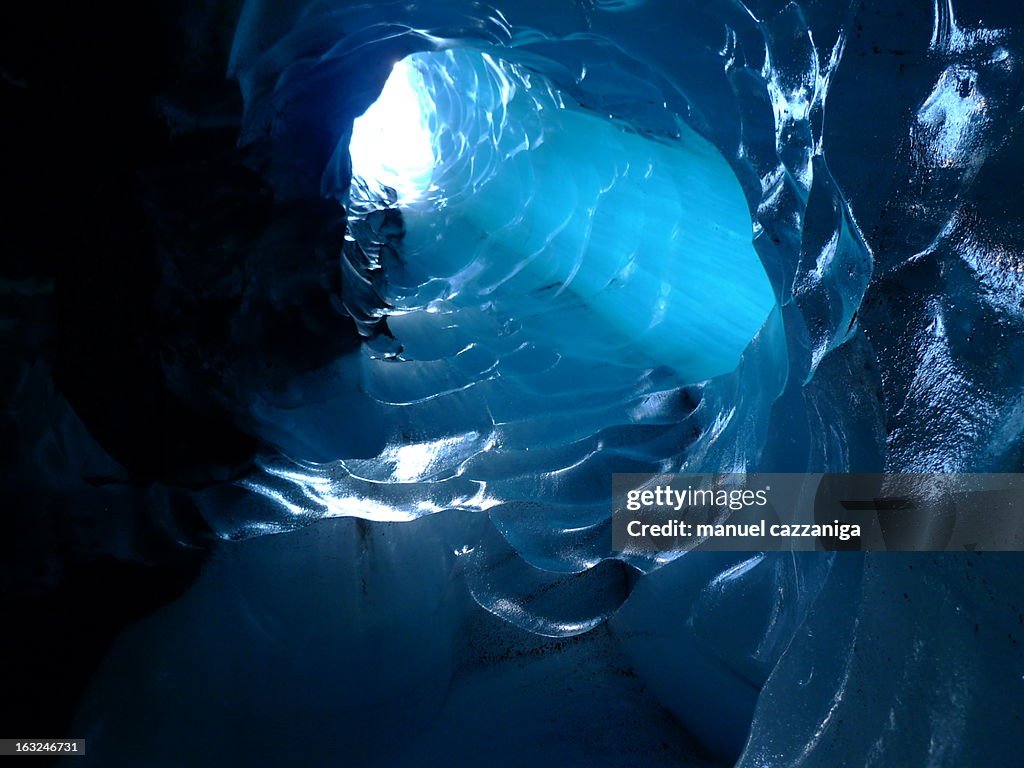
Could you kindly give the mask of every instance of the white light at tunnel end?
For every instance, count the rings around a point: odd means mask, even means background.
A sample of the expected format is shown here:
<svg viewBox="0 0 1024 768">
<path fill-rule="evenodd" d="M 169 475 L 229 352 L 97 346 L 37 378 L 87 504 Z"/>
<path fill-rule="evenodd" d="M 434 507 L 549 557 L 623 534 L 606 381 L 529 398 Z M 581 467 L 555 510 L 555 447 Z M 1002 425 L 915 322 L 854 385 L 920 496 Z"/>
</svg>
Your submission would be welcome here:
<svg viewBox="0 0 1024 768">
<path fill-rule="evenodd" d="M 353 176 L 359 176 L 370 185 L 378 184 L 394 189 L 399 203 L 408 204 L 422 198 L 429 188 L 436 160 L 430 123 L 433 105 L 420 72 L 407 58 L 395 64 L 379 98 L 354 122 L 350 146 Z"/>
</svg>

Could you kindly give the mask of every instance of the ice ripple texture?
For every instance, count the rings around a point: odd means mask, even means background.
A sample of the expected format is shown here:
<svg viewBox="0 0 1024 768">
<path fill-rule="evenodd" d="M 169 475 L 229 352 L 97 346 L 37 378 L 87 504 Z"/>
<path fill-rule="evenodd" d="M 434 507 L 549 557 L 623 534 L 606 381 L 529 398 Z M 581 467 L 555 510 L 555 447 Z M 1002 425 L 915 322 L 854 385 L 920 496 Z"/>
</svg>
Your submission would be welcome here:
<svg viewBox="0 0 1024 768">
<path fill-rule="evenodd" d="M 343 302 L 366 335 L 362 349 L 262 404 L 255 415 L 265 438 L 281 448 L 231 494 L 218 488 L 200 500 L 219 535 L 236 538 L 284 530 L 334 515 L 403 521 L 454 508 L 484 514 L 489 524 L 470 541 L 452 541 L 478 604 L 538 634 L 578 634 L 606 621 L 666 707 L 720 754 L 741 754 L 740 766 L 1000 764 L 1019 707 L 1019 565 L 1001 557 L 617 557 L 610 552 L 608 478 L 612 471 L 1020 471 L 1024 417 L 1019 140 L 1022 104 L 1020 11 L 938 1 L 931 7 L 821 2 L 475 3 L 265 3 L 249 0 L 236 33 L 231 73 L 242 86 L 247 111 L 243 136 L 281 199 L 317 191 L 352 205 Z M 699 278 L 681 268 L 685 254 L 630 266 L 590 247 L 581 258 L 546 261 L 557 238 L 584 243 L 591 224 L 666 245 L 661 223 L 692 211 L 682 185 L 665 180 L 666 218 L 636 226 L 645 191 L 621 187 L 607 209 L 595 202 L 626 170 L 578 145 L 559 147 L 557 128 L 518 106 L 518 97 L 572 105 L 557 121 L 599 120 L 631 156 L 662 157 L 685 146 L 729 164 L 752 220 L 753 263 Z M 488 55 L 491 69 L 464 65 L 482 102 L 497 93 L 486 131 L 467 113 L 444 137 L 458 186 L 416 209 L 370 204 L 370 191 L 349 188 L 348 142 L 353 119 L 374 100 L 396 58 L 441 55 L 452 66 L 471 53 Z M 623 315 L 597 290 L 625 272 L 635 296 L 646 296 L 642 276 L 723 299 L 762 274 L 773 297 L 749 344 L 723 343 L 719 359 L 694 361 L 692 351 L 707 348 L 688 324 L 657 326 L 644 314 Z M 496 238 L 442 225 L 461 211 Z M 610 326 L 596 345 L 586 323 L 602 311 Z M 653 326 L 673 337 L 637 343 L 637 330 Z M 489 179 L 519 174 L 499 201 Z M 516 230 L 524 210 L 541 223 L 537 231 Z M 665 316 L 677 319 L 685 305 L 668 300 Z M 650 259 L 651 249 L 638 242 L 627 253 Z M 544 142 L 558 157 L 544 165 Z M 736 368 L 720 369 L 735 348 Z"/>
</svg>

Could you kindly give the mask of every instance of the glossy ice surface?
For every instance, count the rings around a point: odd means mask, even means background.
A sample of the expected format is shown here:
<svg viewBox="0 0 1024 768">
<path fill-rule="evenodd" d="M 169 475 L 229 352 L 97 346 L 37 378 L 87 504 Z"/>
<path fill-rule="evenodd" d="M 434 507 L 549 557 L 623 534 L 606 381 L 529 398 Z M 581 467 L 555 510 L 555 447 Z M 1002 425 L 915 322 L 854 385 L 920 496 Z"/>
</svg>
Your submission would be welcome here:
<svg viewBox="0 0 1024 768">
<path fill-rule="evenodd" d="M 609 475 L 629 471 L 1021 471 L 1024 428 L 1024 228 L 1021 224 L 1024 21 L 1016 4 L 987 3 L 590 1 L 274 2 L 248 0 L 235 32 L 231 72 L 246 97 L 242 144 L 259 152 L 261 173 L 280 201 L 323 194 L 350 207 L 342 303 L 364 334 L 361 348 L 251 403 L 250 423 L 271 449 L 251 477 L 196 495 L 204 519 L 224 539 L 245 540 L 331 518 L 361 517 L 383 527 L 336 526 L 340 556 L 370 564 L 380 600 L 355 594 L 359 579 L 334 573 L 324 540 L 230 545 L 241 559 L 210 573 L 188 599 L 139 632 L 172 658 L 160 620 L 199 646 L 215 640 L 189 631 L 191 617 L 234 605 L 272 650 L 299 644 L 310 657 L 338 652 L 331 631 L 295 636 L 263 615 L 288 616 L 289 588 L 317 607 L 336 589 L 351 610 L 327 618 L 368 671 L 384 661 L 387 641 L 404 661 L 394 684 L 428 674 L 431 690 L 452 686 L 449 702 L 404 700 L 416 712 L 450 706 L 441 723 L 462 722 L 509 679 L 479 677 L 459 688 L 460 624 L 481 608 L 533 636 L 613 638 L 593 657 L 628 664 L 659 703 L 723 764 L 754 767 L 1010 765 L 1022 749 L 1021 566 L 1011 555 L 621 555 L 611 552 Z M 397 70 L 402 130 L 368 112 L 386 148 L 351 129 Z M 385 743 L 387 702 L 375 699 L 364 733 Z M 378 684 L 359 670 L 332 680 L 347 691 Z M 256 651 L 238 663 L 254 673 L 281 655 Z M 530 737 L 560 765 L 562 741 Z M 315 569 L 315 577 L 280 586 L 298 564 Z M 187 664 L 180 685 L 192 693 L 203 688 Z M 431 746 L 392 758 L 422 765 Z M 267 584 L 260 590 L 240 576 L 250 564 Z M 127 650 L 109 663 L 133 680 Z M 403 521 L 416 535 L 396 533 L 382 521 Z M 138 694 L 159 699 L 160 679 Z M 239 711 L 267 718 L 250 700 Z M 680 746 L 677 760 L 704 760 Z M 523 705 L 506 722 L 528 722 Z"/>
</svg>

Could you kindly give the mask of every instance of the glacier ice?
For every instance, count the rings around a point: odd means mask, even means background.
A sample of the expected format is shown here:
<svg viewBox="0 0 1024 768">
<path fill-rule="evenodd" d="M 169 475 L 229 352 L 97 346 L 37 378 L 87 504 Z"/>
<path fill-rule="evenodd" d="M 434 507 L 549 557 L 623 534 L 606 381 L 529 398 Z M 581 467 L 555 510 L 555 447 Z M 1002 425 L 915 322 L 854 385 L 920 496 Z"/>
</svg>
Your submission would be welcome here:
<svg viewBox="0 0 1024 768">
<path fill-rule="evenodd" d="M 565 99 L 536 75 L 466 50 L 409 56 L 387 83 L 407 81 L 406 68 L 422 69 L 423 90 L 430 94 L 439 168 L 424 200 L 398 201 L 403 224 L 399 263 L 387 268 L 385 300 L 391 314 L 431 310 L 461 327 L 474 321 L 460 319 L 463 309 L 516 321 L 520 327 L 499 342 L 481 334 L 476 346 L 491 349 L 499 364 L 510 354 L 555 359 L 564 367 L 572 357 L 644 368 L 669 367 L 685 382 L 698 382 L 731 372 L 770 312 L 775 299 L 752 246 L 749 217 L 739 184 L 718 151 L 682 122 L 671 142 L 660 142 L 626 130 L 611 121 L 565 105 Z M 405 361 L 434 353 L 428 346 L 422 352 L 393 327 Z M 362 146 L 349 150 L 355 159 Z M 418 319 L 406 316 L 406 327 Z"/>
<path fill-rule="evenodd" d="M 177 501 L 182 495 L 227 553 L 185 599 L 122 639 L 81 717 L 102 753 L 101 726 L 157 744 L 164 734 L 102 711 L 124 680 L 140 680 L 132 701 L 140 712 L 160 701 L 168 724 L 211 713 L 174 706 L 174 696 L 201 699 L 205 680 L 268 677 L 265 691 L 238 706 L 237 724 L 303 721 L 318 697 L 377 736 L 388 717 L 414 732 L 434 714 L 452 732 L 495 691 L 516 691 L 513 673 L 477 669 L 460 689 L 463 629 L 475 620 L 545 645 L 555 675 L 596 658 L 629 668 L 694 741 L 673 745 L 673 759 L 744 766 L 999 765 L 1020 751 L 1020 563 L 1013 555 L 617 555 L 610 550 L 608 475 L 625 471 L 1019 471 L 1024 457 L 1024 317 L 1020 173 L 1022 12 L 1012 4 L 641 0 L 380 2 L 246 0 L 234 33 L 230 72 L 245 97 L 240 146 L 280 206 L 323 197 L 349 206 L 339 304 L 361 334 L 359 346 L 243 400 L 239 421 L 266 446 L 253 473 L 198 491 L 153 489 L 150 515 L 187 540 Z M 376 101 L 398 61 L 433 98 L 440 176 L 407 191 L 396 178 L 352 178 L 353 122 Z M 373 667 L 399 656 L 392 678 L 399 706 L 359 671 L 311 660 L 347 653 Z M 271 701 L 272 683 L 291 672 L 314 688 L 286 704 Z M 228 637 L 246 651 L 226 668 L 210 668 L 204 653 Z M 593 673 L 587 684 L 631 701 L 636 689 Z M 357 598 L 356 563 L 366 566 L 378 598 Z M 87 487 L 75 489 L 98 510 L 125 508 Z M 139 647 L 156 647 L 170 675 L 139 660 Z M 714 235 L 717 261 L 702 262 L 699 239 Z M 539 729 L 521 701 L 510 722 Z M 226 612 L 206 633 L 198 618 Z M 305 610 L 323 615 L 326 629 L 310 625 Z M 565 747 L 549 734 L 537 751 Z M 601 290 L 622 276 L 620 293 Z M 53 452 L 74 465 L 75 451 Z"/>
</svg>

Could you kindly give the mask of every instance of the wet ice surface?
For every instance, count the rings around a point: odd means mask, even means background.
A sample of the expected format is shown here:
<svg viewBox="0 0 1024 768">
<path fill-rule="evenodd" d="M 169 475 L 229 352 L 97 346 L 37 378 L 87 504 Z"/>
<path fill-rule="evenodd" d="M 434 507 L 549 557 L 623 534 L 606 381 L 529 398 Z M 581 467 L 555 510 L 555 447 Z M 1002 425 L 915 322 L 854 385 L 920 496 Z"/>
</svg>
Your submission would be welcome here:
<svg viewBox="0 0 1024 768">
<path fill-rule="evenodd" d="M 450 544 L 481 524 L 479 516 L 445 514 L 403 524 L 368 524 L 356 519 L 333 520 L 289 534 L 224 545 L 189 594 L 125 634 L 106 663 L 80 717 L 88 734 L 87 765 L 345 765 L 390 766 L 475 765 L 516 766 L 536 760 L 553 765 L 718 765 L 647 692 L 605 628 L 566 641 L 535 636 L 476 607 L 461 582 L 458 559 Z"/>
<path fill-rule="evenodd" d="M 451 174 L 465 174 L 444 211 L 472 226 L 439 229 L 433 208 L 406 206 L 399 219 L 365 205 L 350 230 L 344 303 L 365 333 L 363 348 L 252 406 L 261 436 L 282 450 L 266 455 L 256 476 L 199 497 L 204 516 L 224 539 L 245 539 L 339 517 L 413 521 L 401 556 L 381 554 L 375 524 L 335 523 L 229 548 L 190 595 L 127 638 L 108 662 L 113 679 L 140 674 L 139 709 L 164 703 L 167 724 L 202 715 L 174 704 L 201 698 L 202 680 L 266 679 L 266 694 L 238 704 L 238 723 L 275 723 L 286 711 L 285 733 L 374 711 L 409 728 L 407 761 L 464 740 L 471 753 L 488 726 L 466 727 L 466 712 L 496 714 L 497 701 L 520 702 L 510 721 L 531 734 L 530 702 L 507 693 L 519 673 L 499 663 L 473 667 L 459 637 L 464 623 L 495 614 L 530 635 L 579 639 L 578 652 L 537 654 L 560 677 L 565 664 L 593 664 L 592 696 L 537 700 L 537 708 L 592 722 L 624 695 L 645 713 L 654 697 L 704 747 L 743 766 L 1003 764 L 1020 746 L 1020 564 L 1014 556 L 687 556 L 666 560 L 615 557 L 610 551 L 608 477 L 612 471 L 1020 471 L 1024 416 L 1020 199 L 1021 17 L 1012 7 L 936 2 L 933 8 L 822 3 L 689 4 L 667 1 L 641 3 L 518 2 L 496 11 L 473 3 L 375 4 L 245 5 L 232 67 L 247 96 L 246 142 L 260 148 L 269 181 L 282 198 L 314 188 L 347 195 L 347 124 L 374 99 L 396 58 L 449 44 L 478 49 L 533 72 L 574 107 L 563 116 L 655 158 L 709 141 L 729 164 L 753 217 L 753 243 L 777 303 L 732 371 L 680 351 L 706 348 L 671 298 L 645 344 L 660 285 L 708 285 L 673 273 L 672 233 L 659 224 L 693 214 L 693 202 L 665 177 L 654 203 L 641 183 L 621 188 L 606 211 L 586 196 L 625 171 L 577 141 L 506 154 L 537 126 L 509 100 L 509 132 L 452 156 Z M 635 252 L 640 257 L 636 315 L 602 293 Z M 209 653 L 229 635 L 194 621 L 223 610 L 243 612 L 231 626 L 245 658 Z M 512 736 L 570 766 L 598 759 L 561 741 Z M 377 635 L 346 627 L 328 633 L 303 600 L 342 616 L 361 615 Z M 371 601 L 354 598 L 355 570 L 377 568 L 382 588 Z M 339 661 L 347 650 L 394 677 L 370 683 Z M 85 709 L 89 728 L 134 729 L 135 719 Z M 589 260 L 564 255 L 592 226 L 605 227 Z M 716 277 L 712 296 L 762 273 L 748 269 Z M 671 759 L 701 764 L 696 747 L 676 733 Z M 291 671 L 306 681 L 287 705 L 275 699 Z M 664 739 L 659 722 L 643 719 L 651 731 L 638 732 L 637 750 Z M 135 659 L 155 638 L 166 665 Z M 624 662 L 643 682 L 642 692 L 613 672 Z M 330 117 L 337 125 L 310 142 L 308 127 Z M 664 203 L 673 209 L 651 223 L 634 218 Z M 633 238 L 624 253 L 602 247 L 620 234 Z M 326 569 L 321 579 L 300 578 L 300 566 Z M 405 683 L 411 692 L 396 705 L 389 691 Z M 514 176 L 522 182 L 487 186 L 481 179 Z"/>
</svg>

